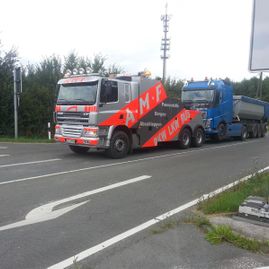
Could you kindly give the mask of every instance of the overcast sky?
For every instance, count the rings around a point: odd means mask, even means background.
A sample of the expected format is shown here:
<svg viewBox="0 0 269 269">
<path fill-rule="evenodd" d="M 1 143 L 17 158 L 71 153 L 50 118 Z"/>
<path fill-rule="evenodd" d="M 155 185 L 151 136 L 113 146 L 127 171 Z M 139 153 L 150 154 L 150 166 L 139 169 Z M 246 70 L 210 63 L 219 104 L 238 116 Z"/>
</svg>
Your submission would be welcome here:
<svg viewBox="0 0 269 269">
<path fill-rule="evenodd" d="M 160 18 L 165 9 L 165 3 L 168 2 L 168 12 L 171 16 L 169 34 L 171 41 L 170 58 L 167 63 L 167 76 L 183 79 L 202 79 L 206 76 L 222 78 L 229 77 L 234 80 L 239 80 L 253 76 L 248 70 L 252 9 L 252 0 L 132 0 L 94 0 L 0 0 L 1 5 L 0 26 L 0 39 L 5 50 L 13 47 L 17 48 L 21 61 L 35 63 L 53 54 L 64 56 L 74 50 L 78 55 L 92 58 L 96 54 L 100 53 L 108 58 L 107 63 L 115 63 L 121 66 L 126 72 L 135 73 L 146 68 L 150 70 L 154 76 L 162 76 L 162 62 L 160 58 L 160 51 L 163 26 Z"/>
</svg>

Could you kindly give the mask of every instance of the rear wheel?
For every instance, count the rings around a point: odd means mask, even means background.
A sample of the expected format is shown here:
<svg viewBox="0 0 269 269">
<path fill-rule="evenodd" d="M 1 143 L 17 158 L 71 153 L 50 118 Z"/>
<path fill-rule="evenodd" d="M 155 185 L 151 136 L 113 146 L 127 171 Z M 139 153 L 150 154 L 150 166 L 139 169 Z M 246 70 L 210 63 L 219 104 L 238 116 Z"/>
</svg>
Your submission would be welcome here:
<svg viewBox="0 0 269 269">
<path fill-rule="evenodd" d="M 78 154 L 82 154 L 87 152 L 89 149 L 90 148 L 77 146 L 69 145 L 69 148 L 74 152 Z"/>
<path fill-rule="evenodd" d="M 194 134 L 192 138 L 192 146 L 197 147 L 201 147 L 204 143 L 205 139 L 205 135 L 203 129 L 201 128 L 197 128 L 194 132 Z"/>
<path fill-rule="evenodd" d="M 266 125 L 265 124 L 261 124 L 261 137 L 264 137 L 266 132 Z"/>
<path fill-rule="evenodd" d="M 262 137 L 262 128 L 261 124 L 258 124 L 257 127 L 257 136 L 255 137 L 259 138 Z"/>
<path fill-rule="evenodd" d="M 240 140 L 243 141 L 245 141 L 246 140 L 248 135 L 247 128 L 244 126 L 243 125 L 241 132 Z"/>
<path fill-rule="evenodd" d="M 191 133 L 189 129 L 185 128 L 186 129 L 183 129 L 179 136 L 179 139 L 178 144 L 179 148 L 184 149 L 186 149 L 190 147 L 191 143 Z"/>
<path fill-rule="evenodd" d="M 125 132 L 121 131 L 116 131 L 113 135 L 111 139 L 110 146 L 110 148 L 106 150 L 106 154 L 110 157 L 116 159 L 125 157 L 128 154 L 130 146 L 130 141 L 128 136 Z"/>
<path fill-rule="evenodd" d="M 250 138 L 256 138 L 258 133 L 258 129 L 257 124 L 254 124 L 252 127 L 252 129 L 249 134 Z"/>
</svg>

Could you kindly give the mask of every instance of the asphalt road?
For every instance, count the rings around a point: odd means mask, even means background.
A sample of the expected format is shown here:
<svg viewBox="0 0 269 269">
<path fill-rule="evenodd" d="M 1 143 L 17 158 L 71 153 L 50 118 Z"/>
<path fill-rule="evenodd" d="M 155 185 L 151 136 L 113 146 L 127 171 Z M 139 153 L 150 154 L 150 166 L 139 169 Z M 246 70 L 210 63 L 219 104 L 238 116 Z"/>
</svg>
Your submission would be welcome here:
<svg viewBox="0 0 269 269">
<path fill-rule="evenodd" d="M 142 151 L 138 151 L 122 160 L 107 159 L 101 152 L 90 152 L 84 155 L 75 155 L 65 145 L 55 144 L 22 144 L 0 143 L 0 268 L 6 269 L 19 268 L 47 268 L 69 258 L 74 259 L 75 255 L 85 250 L 96 250 L 95 254 L 88 253 L 79 265 L 88 268 L 205 268 L 212 268 L 231 268 L 227 262 L 229 254 L 234 260 L 243 253 L 239 250 L 235 250 L 226 245 L 221 249 L 202 246 L 204 242 L 197 231 L 183 225 L 177 232 L 169 231 L 163 235 L 153 236 L 150 232 L 156 225 L 137 232 L 118 243 L 115 237 L 156 217 L 191 201 L 201 196 L 259 169 L 269 165 L 269 137 L 259 139 L 252 139 L 245 142 L 230 141 L 221 143 L 210 143 L 199 149 L 180 150 L 169 148 Z M 269 262 L 266 257 L 243 255 L 257 264 L 260 258 L 262 266 Z M 166 250 L 174 248 L 178 250 L 185 249 L 179 255 L 175 253 L 173 257 L 178 256 L 175 261 Z M 106 248 L 101 243 L 112 238 L 111 245 Z M 198 255 L 198 245 L 204 255 Z M 187 258 L 189 254 L 193 259 Z"/>
</svg>

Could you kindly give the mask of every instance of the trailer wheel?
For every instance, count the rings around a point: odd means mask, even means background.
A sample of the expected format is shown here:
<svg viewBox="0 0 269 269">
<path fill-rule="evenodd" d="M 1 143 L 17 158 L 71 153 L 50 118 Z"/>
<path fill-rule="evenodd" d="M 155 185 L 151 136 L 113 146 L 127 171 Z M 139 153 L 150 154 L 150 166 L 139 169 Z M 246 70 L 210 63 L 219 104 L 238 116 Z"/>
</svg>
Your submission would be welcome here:
<svg viewBox="0 0 269 269">
<path fill-rule="evenodd" d="M 110 145 L 109 149 L 106 150 L 106 154 L 110 157 L 116 159 L 125 157 L 128 154 L 130 145 L 130 141 L 128 136 L 125 132 L 121 131 L 116 131 L 113 135 L 111 139 Z"/>
<path fill-rule="evenodd" d="M 261 137 L 264 137 L 267 130 L 266 129 L 266 125 L 265 124 L 261 124 Z"/>
<path fill-rule="evenodd" d="M 258 128 L 257 124 L 254 124 L 251 131 L 249 136 L 252 138 L 256 138 L 258 134 Z"/>
<path fill-rule="evenodd" d="M 89 149 L 90 148 L 77 146 L 69 145 L 69 148 L 74 152 L 78 154 L 82 154 L 87 152 Z"/>
<path fill-rule="evenodd" d="M 243 125 L 241 132 L 240 140 L 243 141 L 245 141 L 246 140 L 248 135 L 247 128 L 244 126 Z"/>
<path fill-rule="evenodd" d="M 259 138 L 262 137 L 262 128 L 261 124 L 258 124 L 257 127 L 257 136 L 255 137 Z"/>
<path fill-rule="evenodd" d="M 178 144 L 179 148 L 184 149 L 186 149 L 190 147 L 191 143 L 191 133 L 189 129 L 185 128 L 184 128 L 181 133 L 180 132 Z"/>
<path fill-rule="evenodd" d="M 197 128 L 194 132 L 194 134 L 192 138 L 192 146 L 196 147 L 200 147 L 204 144 L 205 138 L 205 134 L 202 128 Z"/>
</svg>

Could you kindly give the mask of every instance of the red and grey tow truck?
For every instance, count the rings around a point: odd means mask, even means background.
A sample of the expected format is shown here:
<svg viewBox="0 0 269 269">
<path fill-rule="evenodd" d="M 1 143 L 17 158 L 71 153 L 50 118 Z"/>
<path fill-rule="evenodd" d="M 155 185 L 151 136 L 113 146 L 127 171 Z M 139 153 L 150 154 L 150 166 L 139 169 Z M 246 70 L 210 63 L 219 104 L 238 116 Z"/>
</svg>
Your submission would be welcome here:
<svg viewBox="0 0 269 269">
<path fill-rule="evenodd" d="M 83 69 L 68 71 L 63 79 L 58 82 L 59 90 L 57 101 L 55 108 L 55 117 L 56 123 L 54 139 L 59 142 L 68 144 L 71 150 L 77 153 L 82 153 L 86 152 L 91 148 L 100 149 L 104 149 L 108 155 L 113 158 L 120 158 L 124 157 L 135 148 L 140 148 L 155 147 L 164 142 L 172 142 L 180 148 L 187 148 L 191 146 L 199 147 L 204 143 L 205 137 L 204 133 L 203 120 L 200 112 L 196 110 L 186 110 L 179 100 L 175 99 L 169 98 L 161 82 L 150 78 L 148 72 L 142 72 L 137 75 L 119 75 L 113 78 L 103 77 L 98 74 L 84 73 Z"/>
</svg>

